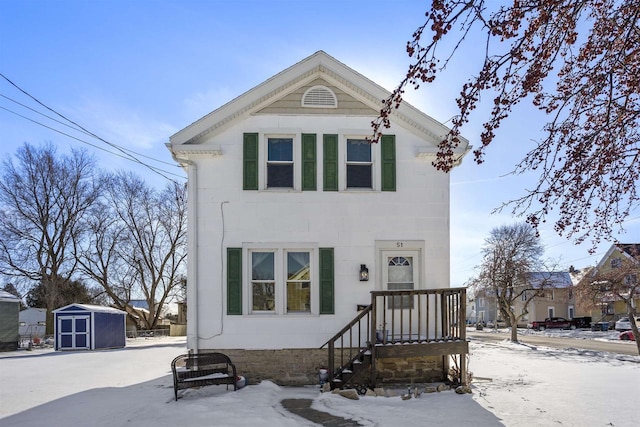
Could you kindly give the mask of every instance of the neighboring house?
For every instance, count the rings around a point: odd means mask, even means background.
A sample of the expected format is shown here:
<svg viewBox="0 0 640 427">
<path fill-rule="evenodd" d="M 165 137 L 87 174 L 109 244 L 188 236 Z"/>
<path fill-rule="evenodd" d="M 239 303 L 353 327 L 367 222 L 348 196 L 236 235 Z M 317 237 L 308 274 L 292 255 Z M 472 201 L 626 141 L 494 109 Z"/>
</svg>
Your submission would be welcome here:
<svg viewBox="0 0 640 427">
<path fill-rule="evenodd" d="M 10 293 L 0 289 L 0 351 L 12 351 L 18 349 L 19 335 L 19 319 L 20 299 Z"/>
<path fill-rule="evenodd" d="M 474 324 L 477 322 L 477 318 L 475 302 L 475 298 L 471 293 L 467 293 L 466 314 L 467 324 Z"/>
<path fill-rule="evenodd" d="M 603 272 L 620 267 L 625 259 L 637 262 L 640 251 L 640 243 L 627 244 L 619 243 L 611 246 L 598 263 L 593 270 L 593 272 L 599 271 Z M 628 310 L 624 301 L 613 295 L 605 295 L 602 299 L 599 307 L 590 308 L 593 320 L 613 322 L 628 316 Z M 640 296 L 634 300 L 637 311 L 640 306 Z M 637 274 L 636 277 L 630 277 L 634 282 L 638 280 Z M 583 280 L 590 280 L 587 274 Z"/>
<path fill-rule="evenodd" d="M 519 326 L 526 326 L 527 322 L 543 320 L 550 317 L 563 317 L 567 319 L 572 319 L 576 316 L 576 301 L 574 293 L 573 283 L 569 272 L 530 272 L 525 275 L 526 281 L 525 287 L 532 290 L 523 292 L 521 297 L 515 303 L 514 308 L 517 315 L 524 315 L 519 321 Z M 528 301 L 525 314 L 525 306 Z"/>
<path fill-rule="evenodd" d="M 476 317 L 475 322 L 484 325 L 496 325 L 496 320 L 501 321 L 497 308 L 497 301 L 495 291 L 488 289 L 481 289 L 476 292 L 474 303 Z"/>
<path fill-rule="evenodd" d="M 171 136 L 168 148 L 188 173 L 188 279 L 187 346 L 192 351 L 225 350 L 251 382 L 269 378 L 281 384 L 307 384 L 317 380 L 318 367 L 346 366 L 327 349 L 346 341 L 349 348 L 357 347 L 361 360 L 378 328 L 382 343 L 398 339 L 430 341 L 449 335 L 465 342 L 432 344 L 430 354 L 441 374 L 448 369 L 442 355 L 468 353 L 463 329 L 450 329 L 465 322 L 465 288 L 450 289 L 449 175 L 432 166 L 439 144 L 449 129 L 405 102 L 390 115 L 391 125 L 376 144 L 366 142 L 387 91 L 321 50 L 276 75 Z M 382 345 L 375 351 L 373 376 L 390 378 L 381 357 L 390 350 Z M 463 138 L 456 156 L 460 161 L 470 147 Z M 351 330 L 350 339 L 337 333 Z"/>
<path fill-rule="evenodd" d="M 44 337 L 46 332 L 46 308 L 28 308 L 19 312 L 19 318 L 20 323 L 19 332 L 21 336 L 40 337 Z"/>
</svg>

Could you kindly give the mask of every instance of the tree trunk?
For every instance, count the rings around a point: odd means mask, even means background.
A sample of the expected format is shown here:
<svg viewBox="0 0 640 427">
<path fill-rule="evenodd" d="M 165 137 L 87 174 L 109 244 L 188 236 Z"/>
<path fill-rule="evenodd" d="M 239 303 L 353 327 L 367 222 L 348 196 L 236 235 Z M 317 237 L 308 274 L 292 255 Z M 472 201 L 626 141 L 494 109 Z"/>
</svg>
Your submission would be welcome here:
<svg viewBox="0 0 640 427">
<path fill-rule="evenodd" d="M 511 341 L 514 342 L 520 342 L 518 341 L 517 332 L 517 320 L 515 314 L 511 312 L 509 312 L 509 319 L 512 326 L 511 327 Z"/>
<path fill-rule="evenodd" d="M 640 356 L 640 333 L 638 327 L 638 326 L 635 321 L 636 315 L 635 309 L 632 307 L 630 302 L 627 303 L 628 307 L 628 315 L 630 322 L 633 334 L 638 349 L 638 353 Z"/>
</svg>

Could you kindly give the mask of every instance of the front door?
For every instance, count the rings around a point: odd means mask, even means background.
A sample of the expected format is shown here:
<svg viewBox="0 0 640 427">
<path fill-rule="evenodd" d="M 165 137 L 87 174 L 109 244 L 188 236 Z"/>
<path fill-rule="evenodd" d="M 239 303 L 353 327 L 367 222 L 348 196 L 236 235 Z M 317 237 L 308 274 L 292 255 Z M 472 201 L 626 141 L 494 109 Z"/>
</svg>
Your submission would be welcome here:
<svg viewBox="0 0 640 427">
<path fill-rule="evenodd" d="M 57 326 L 59 349 L 88 349 L 90 344 L 89 339 L 89 316 L 81 315 L 79 316 L 62 316 L 58 317 L 58 324 Z"/>
<path fill-rule="evenodd" d="M 383 289 L 392 291 L 399 290 L 409 290 L 418 289 L 420 286 L 419 251 L 383 251 L 382 264 L 382 277 Z M 408 315 L 409 311 L 417 308 L 418 298 L 411 296 L 397 296 L 388 298 L 386 302 L 385 328 L 387 331 L 387 337 L 392 336 L 396 340 L 404 336 L 417 330 L 415 327 L 410 327 L 411 318 L 414 324 L 418 319 Z"/>
</svg>

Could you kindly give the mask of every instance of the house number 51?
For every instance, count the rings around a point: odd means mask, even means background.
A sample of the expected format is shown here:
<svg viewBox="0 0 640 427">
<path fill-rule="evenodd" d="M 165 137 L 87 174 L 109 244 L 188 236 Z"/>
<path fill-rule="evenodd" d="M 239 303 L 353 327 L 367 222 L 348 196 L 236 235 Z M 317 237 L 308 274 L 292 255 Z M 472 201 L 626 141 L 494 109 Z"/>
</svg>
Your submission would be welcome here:
<svg viewBox="0 0 640 427">
<path fill-rule="evenodd" d="M 396 245 L 397 248 L 402 248 L 403 246 L 403 242 L 397 242 Z"/>
</svg>

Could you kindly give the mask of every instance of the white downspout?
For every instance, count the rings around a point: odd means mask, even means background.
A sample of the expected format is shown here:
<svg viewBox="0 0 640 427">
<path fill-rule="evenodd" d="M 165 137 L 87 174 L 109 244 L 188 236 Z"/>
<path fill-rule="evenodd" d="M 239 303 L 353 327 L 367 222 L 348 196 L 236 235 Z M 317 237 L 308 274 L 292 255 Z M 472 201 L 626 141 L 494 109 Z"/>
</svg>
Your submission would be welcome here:
<svg viewBox="0 0 640 427">
<path fill-rule="evenodd" d="M 197 196 L 197 167 L 196 163 L 188 159 L 177 159 L 170 143 L 166 144 L 170 151 L 174 160 L 178 163 L 183 165 L 187 165 L 188 215 L 187 229 L 190 236 L 188 249 L 188 253 L 196 256 L 188 256 L 187 275 L 187 324 L 193 325 L 193 348 L 189 349 L 196 353 L 199 351 L 199 337 L 198 306 L 199 302 L 198 297 L 198 279 L 197 256 L 199 256 L 198 247 L 198 231 Z"/>
</svg>

